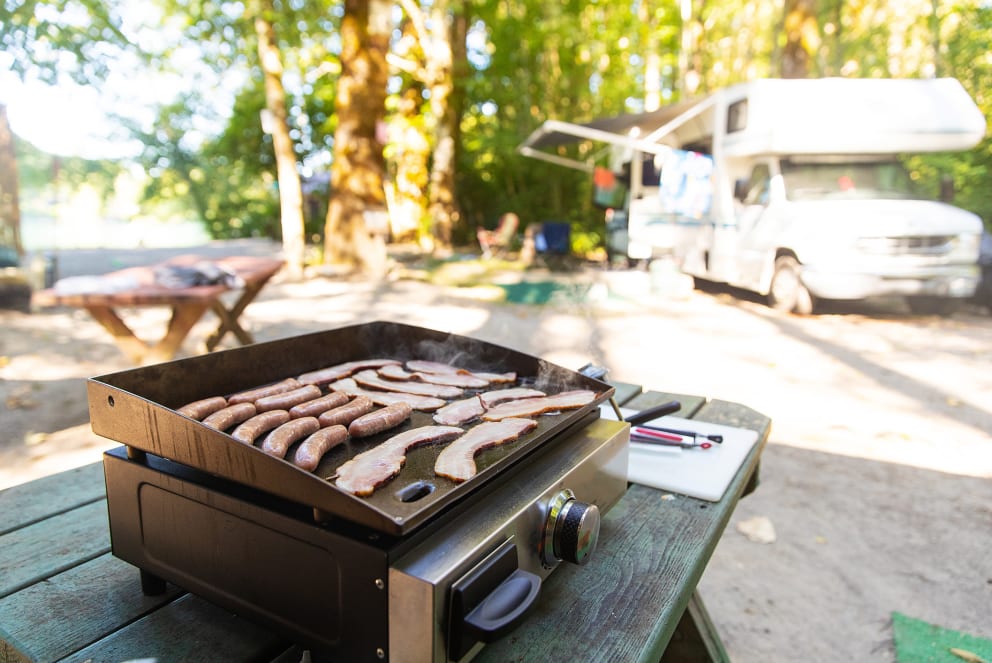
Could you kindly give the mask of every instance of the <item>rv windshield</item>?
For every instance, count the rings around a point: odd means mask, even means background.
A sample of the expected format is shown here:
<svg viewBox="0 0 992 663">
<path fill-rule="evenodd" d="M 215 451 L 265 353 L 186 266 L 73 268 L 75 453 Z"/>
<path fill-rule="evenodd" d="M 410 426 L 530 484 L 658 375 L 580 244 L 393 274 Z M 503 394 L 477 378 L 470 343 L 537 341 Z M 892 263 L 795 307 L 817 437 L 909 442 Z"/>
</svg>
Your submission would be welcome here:
<svg viewBox="0 0 992 663">
<path fill-rule="evenodd" d="M 783 161 L 781 165 L 787 198 L 793 201 L 802 201 L 828 199 L 920 199 L 926 197 L 919 193 L 902 164 L 894 161 L 880 162 L 816 163 L 802 163 Z"/>
</svg>

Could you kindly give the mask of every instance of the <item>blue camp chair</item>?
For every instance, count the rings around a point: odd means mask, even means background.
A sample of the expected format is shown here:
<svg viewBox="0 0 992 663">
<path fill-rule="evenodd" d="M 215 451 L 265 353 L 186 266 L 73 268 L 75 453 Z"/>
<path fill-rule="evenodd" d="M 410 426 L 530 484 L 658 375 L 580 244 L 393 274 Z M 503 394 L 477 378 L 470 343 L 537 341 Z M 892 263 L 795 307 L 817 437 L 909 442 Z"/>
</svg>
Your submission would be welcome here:
<svg viewBox="0 0 992 663">
<path fill-rule="evenodd" d="M 564 267 L 567 260 L 571 255 L 571 225 L 567 222 L 545 221 L 540 224 L 534 235 L 534 244 L 536 254 L 546 266 L 551 268 Z"/>
</svg>

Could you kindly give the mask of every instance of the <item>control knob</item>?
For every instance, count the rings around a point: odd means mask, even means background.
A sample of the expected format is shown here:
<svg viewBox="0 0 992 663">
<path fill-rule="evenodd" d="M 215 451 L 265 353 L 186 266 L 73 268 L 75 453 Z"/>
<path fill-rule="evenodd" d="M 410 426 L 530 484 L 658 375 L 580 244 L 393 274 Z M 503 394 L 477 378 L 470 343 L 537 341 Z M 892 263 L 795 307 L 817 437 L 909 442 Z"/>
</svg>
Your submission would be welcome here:
<svg viewBox="0 0 992 663">
<path fill-rule="evenodd" d="M 545 564 L 549 567 L 562 560 L 579 565 L 585 565 L 597 545 L 600 526 L 600 516 L 598 506 L 576 500 L 573 491 L 564 489 L 552 498 L 545 527 L 542 557 Z"/>
</svg>

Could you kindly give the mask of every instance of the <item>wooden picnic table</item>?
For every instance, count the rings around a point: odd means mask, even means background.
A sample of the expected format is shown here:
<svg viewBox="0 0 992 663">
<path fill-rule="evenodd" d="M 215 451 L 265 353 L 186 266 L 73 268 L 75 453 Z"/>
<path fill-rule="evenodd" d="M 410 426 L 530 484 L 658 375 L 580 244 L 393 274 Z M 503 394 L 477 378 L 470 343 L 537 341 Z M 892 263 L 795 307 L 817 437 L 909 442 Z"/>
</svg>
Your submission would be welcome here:
<svg viewBox="0 0 992 663">
<path fill-rule="evenodd" d="M 111 555 L 102 464 L 97 463 L 0 491 L 0 661 L 117 661 L 144 659 L 166 662 L 194 660 L 300 662 L 303 651 L 280 636 L 169 584 L 164 595 L 144 596 L 137 569 Z M 666 492 L 635 484 L 604 517 L 597 551 L 586 566 L 561 565 L 543 584 L 536 609 L 515 632 L 484 648 L 475 660 L 483 662 L 568 660 L 647 661 L 727 660 L 726 653 L 695 589 L 739 499 L 756 486 L 758 462 L 770 429 L 770 419 L 741 404 L 663 392 L 643 392 L 635 385 L 617 384 L 617 401 L 637 411 L 675 399 L 683 403 L 679 416 L 758 431 L 758 440 L 719 503 L 676 495 L 665 500 Z"/>
<path fill-rule="evenodd" d="M 36 292 L 33 298 L 35 304 L 42 307 L 59 306 L 83 308 L 112 335 L 119 348 L 136 364 L 147 364 L 170 360 L 175 356 L 193 327 L 207 311 L 213 311 L 219 319 L 218 328 L 204 341 L 207 352 L 214 350 L 226 334 L 232 332 L 242 345 L 254 342 L 252 336 L 240 325 L 239 317 L 283 264 L 282 260 L 261 257 L 239 256 L 210 260 L 187 254 L 156 265 L 133 267 L 103 275 L 98 279 L 110 284 L 129 284 L 125 289 L 103 292 L 60 292 L 55 287 Z M 156 270 L 167 266 L 190 267 L 202 262 L 208 262 L 230 272 L 244 283 L 240 288 L 222 284 L 200 285 L 176 288 L 167 287 L 156 281 Z M 138 337 L 121 315 L 122 308 L 167 307 L 171 309 L 171 316 L 164 334 L 159 340 L 148 342 Z M 232 306 L 228 306 L 221 297 L 231 291 L 240 291 Z"/>
</svg>

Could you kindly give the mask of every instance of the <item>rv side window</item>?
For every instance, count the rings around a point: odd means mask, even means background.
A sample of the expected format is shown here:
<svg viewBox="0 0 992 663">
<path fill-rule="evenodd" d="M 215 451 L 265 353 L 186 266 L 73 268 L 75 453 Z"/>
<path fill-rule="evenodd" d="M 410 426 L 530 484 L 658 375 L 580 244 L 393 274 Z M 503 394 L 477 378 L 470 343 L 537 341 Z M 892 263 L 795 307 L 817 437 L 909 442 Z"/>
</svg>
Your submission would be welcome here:
<svg viewBox="0 0 992 663">
<path fill-rule="evenodd" d="M 727 113 L 727 124 L 726 131 L 728 134 L 744 130 L 747 126 L 748 104 L 747 98 L 729 105 Z"/>
<path fill-rule="evenodd" d="M 759 164 L 754 167 L 749 178 L 745 197 L 743 201 L 744 205 L 767 205 L 769 201 L 769 196 L 771 176 L 769 168 L 766 164 Z"/>
</svg>

